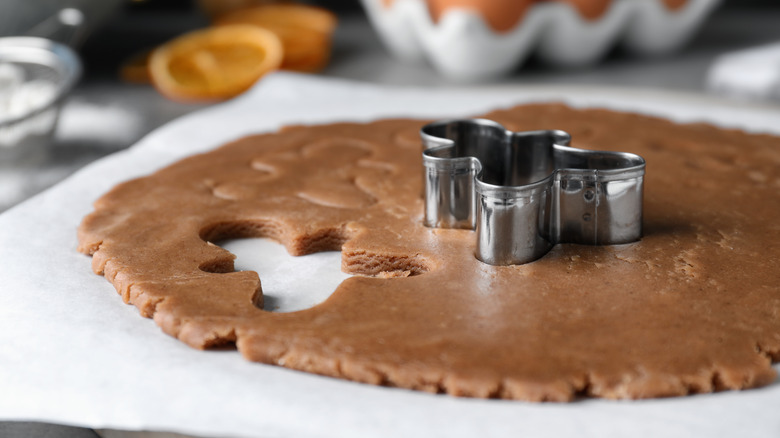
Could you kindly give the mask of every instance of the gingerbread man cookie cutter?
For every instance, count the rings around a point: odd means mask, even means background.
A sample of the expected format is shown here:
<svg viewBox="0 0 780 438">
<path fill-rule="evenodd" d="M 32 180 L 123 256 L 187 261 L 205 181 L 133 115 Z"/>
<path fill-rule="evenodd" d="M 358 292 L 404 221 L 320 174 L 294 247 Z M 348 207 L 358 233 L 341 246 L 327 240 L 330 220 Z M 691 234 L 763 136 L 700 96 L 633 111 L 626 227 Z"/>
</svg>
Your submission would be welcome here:
<svg viewBox="0 0 780 438">
<path fill-rule="evenodd" d="M 571 136 L 564 131 L 554 130 L 512 132 L 496 122 L 483 119 L 440 120 L 424 126 L 420 133 L 424 147 L 423 160 L 425 171 L 425 225 L 430 227 L 476 229 L 476 255 L 479 260 L 492 265 L 524 264 L 542 257 L 557 243 L 608 245 L 634 242 L 642 237 L 642 217 L 643 183 L 646 163 L 642 157 L 629 153 L 586 150 L 570 147 Z"/>
</svg>

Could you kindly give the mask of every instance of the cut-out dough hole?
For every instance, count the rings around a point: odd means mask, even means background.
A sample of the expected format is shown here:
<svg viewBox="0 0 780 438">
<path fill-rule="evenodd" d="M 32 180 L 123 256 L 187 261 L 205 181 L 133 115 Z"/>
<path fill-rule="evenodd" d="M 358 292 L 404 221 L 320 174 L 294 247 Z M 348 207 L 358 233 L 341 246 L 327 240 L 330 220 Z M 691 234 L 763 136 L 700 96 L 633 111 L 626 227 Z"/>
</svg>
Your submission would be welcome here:
<svg viewBox="0 0 780 438">
<path fill-rule="evenodd" d="M 263 310 L 275 312 L 290 312 L 308 309 L 326 300 L 336 289 L 340 283 L 351 276 L 341 271 L 341 253 L 337 251 L 320 252 L 308 255 L 295 257 L 288 254 L 284 246 L 269 238 L 247 238 L 220 241 L 218 245 L 236 255 L 235 271 L 249 270 L 257 272 L 261 280 L 263 295 Z"/>
</svg>

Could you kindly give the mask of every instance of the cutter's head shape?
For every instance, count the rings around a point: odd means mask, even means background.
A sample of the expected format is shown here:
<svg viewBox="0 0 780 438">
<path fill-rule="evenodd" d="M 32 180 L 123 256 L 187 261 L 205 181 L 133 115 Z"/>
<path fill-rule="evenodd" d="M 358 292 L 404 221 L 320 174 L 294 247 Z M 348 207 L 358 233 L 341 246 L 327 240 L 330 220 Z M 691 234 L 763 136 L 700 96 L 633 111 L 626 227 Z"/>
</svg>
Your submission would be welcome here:
<svg viewBox="0 0 780 438">
<path fill-rule="evenodd" d="M 593 151 L 569 147 L 571 137 L 567 132 L 555 130 L 512 132 L 495 122 L 481 119 L 439 121 L 424 126 L 421 131 L 425 172 L 425 225 L 432 227 L 477 229 L 477 257 L 487 263 L 497 265 L 520 264 L 532 261 L 544 255 L 554 244 L 567 242 L 599 245 L 627 243 L 638 240 L 642 233 L 642 198 L 645 162 L 642 157 L 629 153 Z"/>
</svg>

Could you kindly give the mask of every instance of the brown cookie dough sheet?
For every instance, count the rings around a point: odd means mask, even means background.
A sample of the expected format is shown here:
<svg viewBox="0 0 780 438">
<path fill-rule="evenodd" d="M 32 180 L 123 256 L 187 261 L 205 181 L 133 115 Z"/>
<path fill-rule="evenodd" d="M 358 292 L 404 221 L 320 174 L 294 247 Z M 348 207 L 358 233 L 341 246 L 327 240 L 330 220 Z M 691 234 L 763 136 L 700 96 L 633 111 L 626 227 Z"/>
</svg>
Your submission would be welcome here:
<svg viewBox="0 0 780 438">
<path fill-rule="evenodd" d="M 79 251 L 93 255 L 93 271 L 104 275 L 124 298 L 171 335 L 199 349 L 233 342 L 247 359 L 356 381 L 458 395 L 544 401 L 566 401 L 582 395 L 611 398 L 645 398 L 758 387 L 776 379 L 770 362 L 780 357 L 780 139 L 702 125 L 679 125 L 657 118 L 600 110 L 577 110 L 555 104 L 534 104 L 487 114 L 510 129 L 563 129 L 572 133 L 575 147 L 636 152 L 646 158 L 644 237 L 639 243 L 614 246 L 559 245 L 539 261 L 519 266 L 500 267 L 483 264 L 474 257 L 475 236 L 472 231 L 431 229 L 422 226 L 421 121 L 401 120 L 286 128 L 280 132 L 244 138 L 208 153 L 187 158 L 154 174 L 119 185 L 97 201 L 79 228 Z M 291 313 L 263 312 L 261 281 L 255 272 L 233 272 L 233 255 L 212 243 L 224 238 L 267 236 L 282 242 L 293 255 L 342 249 L 342 270 L 357 275 L 343 282 L 328 300 L 312 309 Z"/>
</svg>

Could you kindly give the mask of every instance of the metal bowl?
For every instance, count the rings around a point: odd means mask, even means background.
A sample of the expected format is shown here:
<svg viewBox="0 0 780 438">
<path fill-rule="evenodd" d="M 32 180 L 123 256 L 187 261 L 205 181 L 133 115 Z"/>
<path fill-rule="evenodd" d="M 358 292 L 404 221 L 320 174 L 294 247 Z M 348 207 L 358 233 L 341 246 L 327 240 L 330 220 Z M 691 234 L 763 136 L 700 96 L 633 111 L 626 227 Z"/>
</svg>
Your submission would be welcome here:
<svg viewBox="0 0 780 438">
<path fill-rule="evenodd" d="M 76 8 L 85 15 L 84 30 L 87 34 L 105 23 L 122 4 L 122 0 L 0 0 L 0 36 L 12 36 L 27 35 L 40 24 L 60 11 L 65 8 Z M 51 35 L 34 33 L 33 35 L 51 37 Z"/>
<path fill-rule="evenodd" d="M 80 59 L 69 47 L 43 38 L 31 37 L 0 37 L 0 65 L 4 65 L 16 72 L 21 72 L 22 84 L 9 92 L 16 93 L 24 92 L 23 87 L 45 87 L 47 92 L 39 101 L 30 105 L 22 112 L 9 117 L 0 112 L 0 165 L 14 162 L 34 149 L 40 149 L 50 143 L 52 134 L 56 126 L 60 108 L 64 99 L 80 77 L 82 69 Z"/>
</svg>

